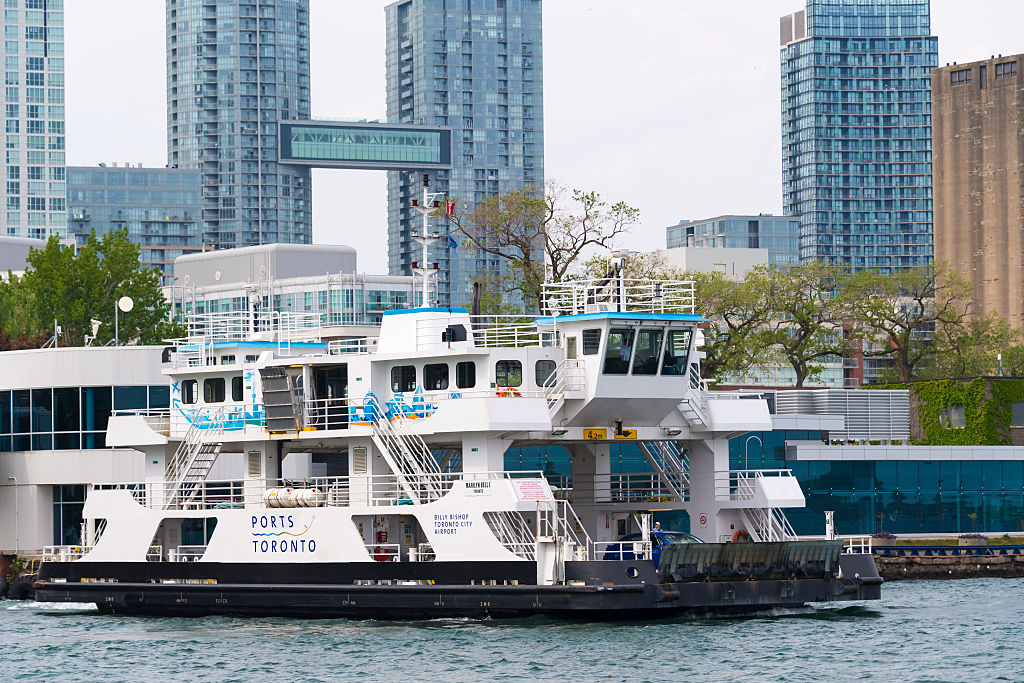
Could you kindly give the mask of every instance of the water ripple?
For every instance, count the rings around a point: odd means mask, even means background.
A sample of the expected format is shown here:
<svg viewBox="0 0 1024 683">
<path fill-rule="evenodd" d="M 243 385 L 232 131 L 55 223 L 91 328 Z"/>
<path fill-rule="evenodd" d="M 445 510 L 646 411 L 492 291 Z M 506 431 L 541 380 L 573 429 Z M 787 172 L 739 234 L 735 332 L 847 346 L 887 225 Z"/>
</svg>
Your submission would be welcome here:
<svg viewBox="0 0 1024 683">
<path fill-rule="evenodd" d="M 652 622 L 598 624 L 540 618 L 513 620 L 442 619 L 416 622 L 211 618 L 195 619 L 126 617 L 99 614 L 92 605 L 0 602 L 0 676 L 6 680 L 116 681 L 145 679 L 179 681 L 243 681 L 275 679 L 313 681 L 414 679 L 531 681 L 568 679 L 620 681 L 707 680 L 845 681 L 854 679 L 894 681 L 1021 680 L 1024 669 L 1024 579 L 984 579 L 959 581 L 902 582 L 885 585 L 883 601 L 768 611 L 746 617 L 705 616 Z"/>
</svg>

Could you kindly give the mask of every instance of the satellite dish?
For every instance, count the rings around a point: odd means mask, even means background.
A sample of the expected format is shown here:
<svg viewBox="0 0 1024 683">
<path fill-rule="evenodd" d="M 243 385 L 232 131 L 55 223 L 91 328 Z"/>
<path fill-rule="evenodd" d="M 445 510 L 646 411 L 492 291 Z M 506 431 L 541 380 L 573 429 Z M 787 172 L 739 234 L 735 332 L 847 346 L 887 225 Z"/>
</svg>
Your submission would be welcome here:
<svg viewBox="0 0 1024 683">
<path fill-rule="evenodd" d="M 134 303 L 133 299 L 127 296 L 124 296 L 119 299 L 117 303 L 118 308 L 123 312 L 127 313 L 131 311 L 134 307 Z"/>
</svg>

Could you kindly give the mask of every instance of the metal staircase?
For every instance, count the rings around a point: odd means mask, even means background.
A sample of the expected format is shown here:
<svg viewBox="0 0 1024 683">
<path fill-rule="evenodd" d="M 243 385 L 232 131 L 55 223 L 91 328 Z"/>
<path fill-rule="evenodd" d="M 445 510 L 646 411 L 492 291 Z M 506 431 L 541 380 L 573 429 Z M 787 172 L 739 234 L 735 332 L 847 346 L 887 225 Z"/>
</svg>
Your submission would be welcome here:
<svg viewBox="0 0 1024 683">
<path fill-rule="evenodd" d="M 221 436 L 224 430 L 223 420 L 215 420 L 207 427 L 197 426 L 201 418 L 197 416 L 169 462 L 165 471 L 165 477 L 167 497 L 164 503 L 164 509 L 182 509 L 197 496 L 218 457 L 222 447 L 221 440 L 207 438 Z"/>
<path fill-rule="evenodd" d="M 390 421 L 374 397 L 368 397 L 364 410 L 372 414 L 372 440 L 397 478 L 400 486 L 404 492 L 415 505 L 434 501 L 443 496 L 447 489 L 442 471 L 431 450 L 419 435 L 406 433 L 401 427 L 404 420 Z"/>
<path fill-rule="evenodd" d="M 664 485 L 673 495 L 677 500 L 684 501 L 688 495 L 690 486 L 689 475 L 689 457 L 687 451 L 674 442 L 656 441 L 658 442 L 640 442 L 640 446 L 645 455 L 647 461 L 658 473 Z"/>
<path fill-rule="evenodd" d="M 690 377 L 690 389 L 687 394 L 680 402 L 679 409 L 692 429 L 706 429 L 709 425 L 707 414 L 708 387 L 706 382 L 698 375 L 695 369 L 691 368 L 689 373 Z"/>
<path fill-rule="evenodd" d="M 275 366 L 260 368 L 260 372 L 264 407 L 266 418 L 266 425 L 269 432 L 277 433 L 294 431 L 298 432 L 301 428 L 301 419 L 302 413 L 300 409 L 301 401 L 292 375 L 288 374 L 288 368 Z"/>
<path fill-rule="evenodd" d="M 798 539 L 797 535 L 782 510 L 778 508 L 740 508 L 739 512 L 746 529 L 754 542 L 790 541 Z"/>
<path fill-rule="evenodd" d="M 536 559 L 536 545 L 534 533 L 529 527 L 521 513 L 506 510 L 484 512 L 484 518 L 495 537 L 511 552 L 524 559 L 532 561 Z"/>
<path fill-rule="evenodd" d="M 575 359 L 563 359 L 556 367 L 552 374 L 554 381 L 549 383 L 545 383 L 543 390 L 548 405 L 549 415 L 553 418 L 564 404 L 567 392 L 583 391 L 585 387 L 585 376 L 582 361 Z"/>
</svg>

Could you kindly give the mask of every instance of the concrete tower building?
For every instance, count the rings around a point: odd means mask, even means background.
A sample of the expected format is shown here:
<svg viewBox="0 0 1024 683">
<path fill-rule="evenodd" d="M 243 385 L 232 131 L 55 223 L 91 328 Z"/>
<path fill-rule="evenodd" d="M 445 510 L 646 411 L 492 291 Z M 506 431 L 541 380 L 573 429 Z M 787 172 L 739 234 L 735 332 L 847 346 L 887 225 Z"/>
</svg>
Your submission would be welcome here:
<svg viewBox="0 0 1024 683">
<path fill-rule="evenodd" d="M 807 0 L 806 9 L 781 19 L 782 126 L 784 213 L 800 219 L 802 260 L 819 259 L 845 264 L 855 269 L 876 268 L 885 271 L 930 263 L 933 256 L 931 133 L 931 71 L 937 64 L 937 37 L 930 35 L 930 0 Z"/>
<path fill-rule="evenodd" d="M 997 312 L 1018 328 L 1024 325 L 1024 150 L 1020 142 L 1024 137 L 1024 80 L 1021 75 L 1024 54 L 940 68 L 932 72 L 935 209 L 935 259 L 947 261 L 974 286 L 973 316 Z"/>
<path fill-rule="evenodd" d="M 387 114 L 390 121 L 452 127 L 452 170 L 439 170 L 431 175 L 431 189 L 468 203 L 520 188 L 543 185 L 543 97 L 541 0 L 403 0 L 387 6 Z M 389 171 L 388 183 L 389 269 L 392 274 L 411 274 L 411 263 L 421 260 L 420 246 L 410 238 L 421 230 L 421 215 L 408 205 L 422 194 L 422 173 Z M 438 263 L 437 304 L 464 305 L 470 302 L 473 278 L 502 275 L 501 260 L 471 248 L 454 234 L 454 240 L 440 240 L 432 248 L 430 261 Z"/>
<path fill-rule="evenodd" d="M 311 243 L 310 172 L 307 168 L 277 164 L 278 120 L 309 119 L 309 0 L 166 0 L 168 160 L 171 167 L 201 169 L 203 194 L 201 225 L 204 242 L 219 247 L 238 247 L 272 242 Z"/>
<path fill-rule="evenodd" d="M 5 235 L 39 238 L 66 234 L 64 67 L 63 0 L 4 0 L 4 46 L 6 162 L 2 168 Z"/>
</svg>

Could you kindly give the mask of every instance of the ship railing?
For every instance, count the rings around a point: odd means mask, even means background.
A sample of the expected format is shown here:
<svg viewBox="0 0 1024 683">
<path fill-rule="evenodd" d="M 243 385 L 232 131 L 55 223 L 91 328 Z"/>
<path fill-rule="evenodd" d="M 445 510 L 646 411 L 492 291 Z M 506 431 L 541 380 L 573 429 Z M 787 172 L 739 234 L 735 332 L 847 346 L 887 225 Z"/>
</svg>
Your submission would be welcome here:
<svg viewBox="0 0 1024 683">
<path fill-rule="evenodd" d="M 558 338 L 555 326 L 550 319 L 537 319 L 533 317 L 512 315 L 480 315 L 470 317 L 474 341 L 477 347 L 491 348 L 502 347 L 550 347 L 557 346 Z"/>
<path fill-rule="evenodd" d="M 357 338 L 355 339 L 347 339 L 331 340 L 327 342 L 327 350 L 329 355 L 343 355 L 366 354 L 375 349 L 377 342 L 377 338 Z"/>
<path fill-rule="evenodd" d="M 646 541 L 638 540 L 636 541 L 594 541 L 595 560 L 625 560 L 652 559 L 652 541 Z"/>
<path fill-rule="evenodd" d="M 171 437 L 171 412 L 169 408 L 151 408 L 147 409 L 123 409 L 113 410 L 111 416 L 139 416 L 143 417 L 145 422 L 153 431 L 166 437 Z"/>
<path fill-rule="evenodd" d="M 436 554 L 433 549 L 432 544 L 428 543 L 420 543 L 414 548 L 410 548 L 409 553 L 409 561 L 434 561 L 436 558 Z"/>
<path fill-rule="evenodd" d="M 693 314 L 695 310 L 695 286 L 693 281 L 642 279 L 622 279 L 613 278 L 595 278 L 545 284 L 542 291 L 543 309 L 546 315 L 574 315 L 607 312 L 650 313 L 672 313 Z"/>
<path fill-rule="evenodd" d="M 394 543 L 377 543 L 373 544 L 366 544 L 365 546 L 372 559 L 380 562 L 387 561 L 398 562 L 401 558 L 400 552 L 401 548 L 400 544 Z"/>
<path fill-rule="evenodd" d="M 145 560 L 149 562 L 159 562 L 164 561 L 163 546 L 159 544 L 152 544 L 147 550 Z"/>
<path fill-rule="evenodd" d="M 428 484 L 436 485 L 439 481 L 446 492 L 456 481 L 479 481 L 521 478 L 542 478 L 542 473 L 535 471 L 497 471 L 474 473 L 433 473 L 421 476 L 407 474 L 400 477 L 394 474 L 222 481 L 204 481 L 197 484 L 194 494 L 187 500 L 176 504 L 174 509 L 189 510 L 204 510 L 254 508 L 269 508 L 268 500 L 273 499 L 276 507 L 347 507 L 351 505 L 366 505 L 380 507 L 413 505 L 417 503 L 409 496 L 409 489 L 418 490 Z M 162 509 L 173 498 L 176 482 L 161 480 L 149 482 L 124 482 L 94 484 L 94 490 L 126 490 L 143 508 Z M 273 491 L 275 495 L 268 497 L 268 491 Z"/>
<path fill-rule="evenodd" d="M 678 495 L 664 480 L 661 474 L 656 472 L 636 472 L 632 473 L 616 473 L 589 475 L 548 475 L 547 479 L 553 490 L 557 499 L 570 500 L 576 503 L 636 503 L 685 502 L 689 500 L 689 489 L 684 485 Z"/>
<path fill-rule="evenodd" d="M 180 545 L 173 549 L 168 549 L 168 561 L 175 562 L 194 562 L 200 560 L 206 552 L 208 546 L 204 545 Z"/>
<path fill-rule="evenodd" d="M 74 545 L 51 545 L 42 547 L 42 561 L 47 562 L 65 562 L 77 560 L 84 556 L 92 550 L 92 546 Z"/>
<path fill-rule="evenodd" d="M 792 477 L 792 469 L 765 469 L 763 470 L 733 470 L 726 472 L 718 472 L 715 476 L 715 495 L 717 500 L 729 500 L 740 501 L 753 499 L 755 491 L 755 479 L 766 477 Z"/>
<path fill-rule="evenodd" d="M 852 536 L 837 536 L 836 539 L 840 539 L 844 541 L 843 554 L 873 554 L 873 538 L 869 535 L 854 535 Z"/>
</svg>

